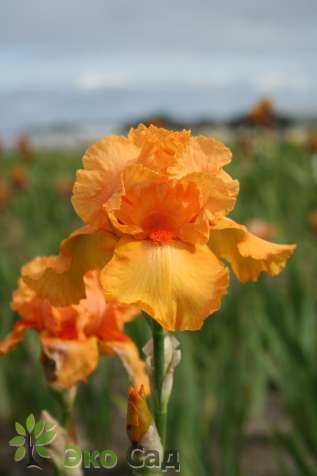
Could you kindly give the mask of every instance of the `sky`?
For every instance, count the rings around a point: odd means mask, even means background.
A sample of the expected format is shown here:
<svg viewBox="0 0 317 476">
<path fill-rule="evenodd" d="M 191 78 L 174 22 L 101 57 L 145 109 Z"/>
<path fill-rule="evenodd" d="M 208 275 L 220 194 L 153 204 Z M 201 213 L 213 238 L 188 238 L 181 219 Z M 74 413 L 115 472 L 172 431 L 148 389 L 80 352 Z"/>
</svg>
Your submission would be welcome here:
<svg viewBox="0 0 317 476">
<path fill-rule="evenodd" d="M 224 115 L 236 112 L 247 107 L 260 96 L 269 95 L 279 108 L 287 112 L 313 114 L 317 112 L 317 90 L 315 86 L 317 71 L 317 0 L 267 0 L 263 3 L 252 0 L 161 0 L 157 2 L 149 0 L 26 0 L 0 0 L 0 100 L 4 107 L 0 108 L 0 128 L 6 116 L 10 122 L 26 120 L 29 111 L 33 121 L 44 115 L 47 120 L 64 120 L 84 117 L 84 110 L 80 115 L 80 107 L 70 108 L 66 103 L 83 102 L 89 117 L 97 116 L 114 117 L 137 113 L 154 112 L 158 107 L 177 116 Z M 89 97 L 96 107 L 90 106 Z"/>
</svg>

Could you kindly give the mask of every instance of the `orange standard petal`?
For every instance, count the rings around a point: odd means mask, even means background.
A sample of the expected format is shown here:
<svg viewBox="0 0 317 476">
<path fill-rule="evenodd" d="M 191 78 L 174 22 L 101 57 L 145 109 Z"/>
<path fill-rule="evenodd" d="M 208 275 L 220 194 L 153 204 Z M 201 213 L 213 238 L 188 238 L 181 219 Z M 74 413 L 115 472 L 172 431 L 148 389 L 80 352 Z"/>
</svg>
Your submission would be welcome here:
<svg viewBox="0 0 317 476">
<path fill-rule="evenodd" d="M 166 180 L 164 176 L 157 174 L 142 166 L 136 165 L 128 168 L 123 176 L 124 194 L 109 202 L 109 215 L 115 229 L 124 234 L 131 235 L 139 239 L 149 239 L 156 242 L 168 242 L 174 239 L 180 239 L 191 242 L 207 242 L 209 235 L 209 224 L 208 217 L 204 217 L 202 195 L 198 185 L 203 181 L 203 177 L 195 177 L 195 181 L 185 180 L 177 182 Z"/>
<path fill-rule="evenodd" d="M 129 140 L 142 149 L 137 162 L 157 172 L 165 174 L 171 178 L 179 179 L 191 173 L 198 172 L 204 172 L 215 174 L 219 172 L 222 167 L 230 163 L 232 155 L 230 150 L 220 142 L 214 139 L 201 136 L 195 137 L 191 135 L 191 131 L 185 130 L 177 132 L 153 126 L 146 127 L 141 123 L 136 129 L 131 129 L 128 136 Z"/>
<path fill-rule="evenodd" d="M 138 128 L 130 130 L 128 137 L 112 136 L 105 138 L 92 145 L 85 154 L 83 159 L 84 169 L 78 171 L 73 191 L 72 203 L 76 211 L 83 221 L 100 229 L 111 231 L 111 227 L 106 210 L 109 202 L 115 194 L 122 193 L 122 185 L 121 176 L 128 167 L 134 164 L 142 165 L 156 173 L 164 175 L 168 179 L 180 179 L 193 173 L 202 173 L 212 175 L 216 175 L 221 172 L 223 166 L 229 163 L 231 159 L 231 152 L 219 141 L 203 137 L 192 137 L 190 131 L 183 131 L 177 132 L 153 126 L 147 127 L 141 124 Z"/>
<path fill-rule="evenodd" d="M 170 175 L 170 171 L 181 161 L 183 155 L 189 147 L 191 132 L 185 130 L 178 132 L 168 130 L 151 125 L 147 127 L 141 123 L 138 127 L 129 131 L 128 139 L 136 145 L 140 149 L 140 153 L 138 157 L 138 163 L 143 165 L 152 170 L 163 174 Z"/>
<path fill-rule="evenodd" d="M 185 330 L 196 330 L 200 329 L 205 319 L 220 307 L 222 296 L 226 293 L 228 285 L 228 272 L 206 245 L 199 245 L 195 246 L 176 241 L 172 241 L 162 245 L 150 240 L 137 241 L 133 239 L 123 238 L 118 244 L 115 250 L 114 256 L 101 272 L 101 281 L 107 298 L 120 300 L 122 303 L 135 305 L 149 314 L 163 326 L 166 331 Z"/>
<path fill-rule="evenodd" d="M 67 306 L 74 303 L 78 303 L 85 295 L 84 274 L 90 270 L 101 269 L 107 262 L 111 258 L 116 240 L 113 234 L 103 231 L 96 231 L 88 226 L 79 229 L 72 233 L 69 238 L 63 241 L 60 248 L 60 255 L 56 257 L 50 257 L 46 258 L 46 265 L 36 270 L 22 269 L 22 277 L 24 281 L 30 288 L 34 290 L 39 297 L 47 299 L 53 306 Z"/>
<path fill-rule="evenodd" d="M 121 172 L 130 164 L 136 161 L 139 154 L 140 149 L 125 137 L 119 136 L 109 136 L 95 143 L 88 149 L 83 158 L 84 169 L 77 172 L 76 180 L 73 191 L 72 203 L 77 213 L 83 221 L 99 228 L 109 229 L 109 224 L 107 214 L 105 213 L 104 206 L 113 193 L 118 192 L 121 187 Z"/>
<path fill-rule="evenodd" d="M 183 153 L 181 158 L 169 171 L 170 175 L 179 178 L 183 177 L 191 173 L 200 172 L 214 175 L 221 171 L 223 167 L 231 162 L 232 154 L 230 150 L 221 142 L 215 139 L 202 136 L 191 136 L 188 147 Z"/>
<path fill-rule="evenodd" d="M 266 272 L 271 276 L 275 276 L 279 274 L 284 267 L 288 259 L 294 252 L 296 245 L 283 245 L 271 243 L 260 238 L 248 232 L 246 227 L 226 218 L 213 222 L 211 229 L 209 244 L 210 249 L 218 256 L 225 258 L 230 264 L 234 272 L 241 282 L 257 280 L 261 272 Z"/>
</svg>

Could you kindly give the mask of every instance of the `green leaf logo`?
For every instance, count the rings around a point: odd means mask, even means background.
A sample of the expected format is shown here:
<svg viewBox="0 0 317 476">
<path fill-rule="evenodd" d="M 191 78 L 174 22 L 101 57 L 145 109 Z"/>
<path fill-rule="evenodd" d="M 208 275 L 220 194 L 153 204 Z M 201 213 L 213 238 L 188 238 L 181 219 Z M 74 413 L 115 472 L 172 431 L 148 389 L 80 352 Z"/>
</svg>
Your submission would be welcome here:
<svg viewBox="0 0 317 476">
<path fill-rule="evenodd" d="M 15 446 L 19 447 L 20 446 L 24 446 L 26 439 L 25 437 L 21 436 L 15 436 L 9 441 L 9 445 L 11 446 Z"/>
<path fill-rule="evenodd" d="M 26 420 L 26 428 L 18 422 L 15 423 L 15 428 L 17 435 L 12 438 L 9 442 L 9 446 L 17 448 L 14 455 L 14 461 L 19 462 L 27 456 L 27 467 L 35 467 L 40 468 L 40 467 L 36 459 L 36 455 L 42 458 L 50 458 L 50 450 L 46 447 L 52 443 L 56 437 L 56 426 L 41 420 L 36 421 L 34 415 L 30 414 Z"/>
<path fill-rule="evenodd" d="M 26 436 L 26 432 L 25 428 L 19 423 L 17 421 L 15 424 L 15 428 L 18 435 Z"/>
<path fill-rule="evenodd" d="M 33 414 L 30 414 L 27 419 L 26 422 L 26 427 L 29 434 L 31 434 L 32 433 L 35 426 L 35 418 Z"/>
<path fill-rule="evenodd" d="M 18 447 L 16 451 L 14 457 L 14 461 L 17 462 L 21 461 L 25 456 L 26 454 L 26 449 L 23 447 Z"/>
</svg>

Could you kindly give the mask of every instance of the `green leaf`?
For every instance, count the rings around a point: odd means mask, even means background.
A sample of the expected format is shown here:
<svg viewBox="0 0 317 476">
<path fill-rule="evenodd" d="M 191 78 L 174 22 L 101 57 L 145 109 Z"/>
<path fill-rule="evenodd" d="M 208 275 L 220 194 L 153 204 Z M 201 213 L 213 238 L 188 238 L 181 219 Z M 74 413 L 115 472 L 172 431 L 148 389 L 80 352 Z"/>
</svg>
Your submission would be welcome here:
<svg viewBox="0 0 317 476">
<path fill-rule="evenodd" d="M 25 443 L 25 437 L 21 436 L 15 436 L 9 441 L 9 445 L 12 446 L 23 446 Z"/>
<path fill-rule="evenodd" d="M 49 431 L 44 433 L 37 439 L 36 444 L 38 446 L 42 446 L 50 444 L 54 439 L 56 436 L 56 432 L 54 431 Z"/>
<path fill-rule="evenodd" d="M 26 454 L 26 449 L 23 447 L 19 447 L 21 448 L 17 448 L 17 449 L 14 456 L 14 461 L 17 462 L 21 461 L 25 456 Z"/>
<path fill-rule="evenodd" d="M 36 439 L 42 434 L 45 426 L 45 422 L 41 420 L 39 420 L 36 424 L 34 430 L 34 435 Z"/>
<path fill-rule="evenodd" d="M 33 414 L 30 414 L 27 419 L 26 422 L 26 427 L 29 433 L 31 434 L 35 426 L 35 418 Z"/>
<path fill-rule="evenodd" d="M 50 458 L 50 454 L 48 449 L 44 447 L 40 446 L 41 447 L 36 447 L 37 454 L 41 457 L 44 458 Z"/>
<path fill-rule="evenodd" d="M 24 427 L 18 422 L 17 423 L 16 421 L 15 426 L 16 431 L 19 435 L 26 436 L 26 431 Z"/>
<path fill-rule="evenodd" d="M 56 430 L 56 423 L 54 422 L 48 422 L 46 423 L 45 432 Z"/>
</svg>

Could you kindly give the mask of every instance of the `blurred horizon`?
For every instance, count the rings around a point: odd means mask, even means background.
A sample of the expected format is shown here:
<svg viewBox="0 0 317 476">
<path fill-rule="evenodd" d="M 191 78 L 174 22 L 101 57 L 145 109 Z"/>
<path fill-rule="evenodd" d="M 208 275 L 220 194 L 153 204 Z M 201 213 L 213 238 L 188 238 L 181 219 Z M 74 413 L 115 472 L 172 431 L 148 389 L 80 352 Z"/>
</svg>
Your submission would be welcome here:
<svg viewBox="0 0 317 476">
<path fill-rule="evenodd" d="M 273 101 L 277 109 L 285 114 L 317 116 L 317 94 L 314 84 L 316 74 L 317 32 L 315 25 L 317 5 L 313 0 L 303 1 L 299 7 L 297 3 L 284 0 L 256 4 L 250 0 L 217 2 L 176 0 L 171 4 L 164 0 L 159 5 L 141 0 L 137 5 L 126 0 L 98 0 L 78 6 L 78 2 L 70 0 L 66 4 L 60 0 L 46 4 L 31 0 L 23 6 L 16 0 L 4 0 L 0 6 L 1 27 L 0 32 L 0 61 L 2 68 L 0 79 L 0 134 L 9 135 L 36 125 L 46 126 L 55 123 L 103 120 L 120 123 L 155 114 L 166 114 L 178 119 L 194 120 L 208 118 L 223 118 L 244 112 L 260 97 L 267 96 Z"/>
</svg>

